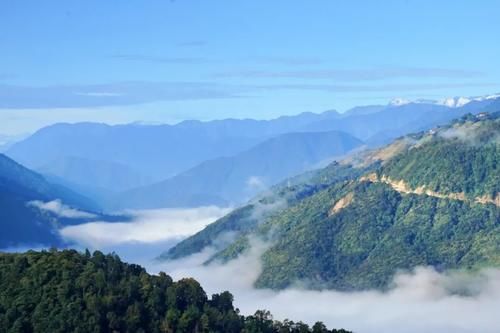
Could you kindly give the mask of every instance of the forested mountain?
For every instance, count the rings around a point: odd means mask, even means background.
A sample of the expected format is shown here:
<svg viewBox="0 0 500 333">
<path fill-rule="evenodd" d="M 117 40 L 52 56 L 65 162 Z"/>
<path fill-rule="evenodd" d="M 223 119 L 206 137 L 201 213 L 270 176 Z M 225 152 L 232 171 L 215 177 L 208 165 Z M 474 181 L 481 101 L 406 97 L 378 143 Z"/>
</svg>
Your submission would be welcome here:
<svg viewBox="0 0 500 333">
<path fill-rule="evenodd" d="M 373 147 L 385 144 L 399 136 L 441 125 L 468 112 L 475 113 L 493 110 L 500 104 L 500 99 L 476 99 L 460 106 L 426 102 L 357 107 L 342 114 L 330 110 L 321 114 L 307 113 L 270 120 L 230 119 L 206 122 L 196 121 L 187 121 L 174 125 L 147 125 L 135 124 L 111 126 L 93 123 L 58 124 L 41 129 L 30 137 L 15 144 L 7 150 L 6 154 L 30 168 L 40 172 L 59 184 L 70 187 L 94 199 L 104 202 L 122 201 L 118 207 L 156 207 L 189 206 L 206 203 L 227 204 L 227 196 L 237 192 L 235 197 L 246 198 L 254 193 L 241 184 L 241 178 L 249 173 L 249 165 L 232 160 L 238 156 L 252 150 L 257 151 L 264 142 L 282 137 L 286 134 L 341 131 L 362 140 L 368 145 Z M 201 192 L 198 185 L 186 184 L 185 175 L 202 175 L 212 168 L 220 169 L 218 177 L 220 184 L 210 184 Z M 295 161 L 290 161 L 291 169 L 285 169 L 275 179 L 272 168 L 259 171 L 272 173 L 264 184 L 268 186 L 300 170 Z M 304 154 L 304 164 L 312 165 L 320 155 Z M 262 160 L 251 159 L 248 163 L 266 165 L 268 156 L 261 155 Z M 283 151 L 276 150 L 272 153 L 282 156 L 289 152 L 290 146 L 282 145 Z M 178 184 L 186 186 L 186 195 L 171 189 Z M 159 195 L 145 197 L 141 194 L 148 189 Z"/>
<path fill-rule="evenodd" d="M 362 142 L 348 134 L 340 132 L 318 132 L 314 133 L 300 132 L 286 134 L 270 139 L 248 150 L 231 157 L 224 157 L 204 162 L 193 168 L 163 182 L 125 192 L 115 198 L 112 207 L 119 208 L 195 207 L 209 205 L 225 206 L 243 203 L 260 192 L 284 179 L 313 168 L 335 156 L 341 156 L 360 146 Z"/>
<path fill-rule="evenodd" d="M 262 256 L 263 270 L 255 285 L 261 287 L 284 288 L 297 281 L 306 281 L 314 288 L 334 288 L 346 290 L 376 288 L 386 288 L 397 270 L 429 265 L 442 269 L 473 269 L 489 265 L 500 266 L 500 171 L 497 166 L 500 159 L 500 113 L 468 115 L 450 125 L 398 139 L 389 146 L 354 157 L 323 170 L 351 170 L 346 177 L 331 177 L 328 186 L 321 186 L 307 195 L 280 208 L 276 208 L 247 227 L 248 218 L 245 214 L 245 207 L 224 218 L 170 250 L 163 258 L 177 258 L 193 253 L 228 231 L 238 234 L 236 240 L 223 246 L 211 260 L 229 261 L 250 247 L 251 235 L 268 240 L 269 246 Z"/>
<path fill-rule="evenodd" d="M 22 166 L 4 155 L 0 154 L 0 248 L 22 245 L 57 245 L 62 244 L 54 228 L 60 223 L 75 223 L 79 220 L 86 221 L 85 216 L 98 216 L 99 207 L 91 200 L 61 186 L 51 184 L 42 176 Z M 43 203 L 50 202 L 56 205 L 55 209 L 64 204 L 77 209 L 90 211 L 93 213 L 83 213 L 77 214 L 79 218 L 75 220 L 59 216 L 56 211 L 44 210 L 31 204 L 33 202 Z M 106 220 L 114 217 L 99 216 Z"/>
<path fill-rule="evenodd" d="M 50 332 L 55 333 L 62 332 L 186 332 L 214 332 L 229 333 L 233 332 L 278 333 L 286 332 L 349 333 L 344 330 L 329 330 L 321 323 L 317 323 L 311 328 L 300 322 L 296 323 L 289 321 L 282 322 L 274 321 L 268 311 L 257 311 L 255 315 L 243 316 L 233 305 L 233 297 L 228 291 L 208 297 L 198 282 L 193 279 L 184 279 L 174 282 L 171 277 L 162 272 L 157 276 L 148 274 L 141 266 L 123 263 L 116 255 L 105 255 L 99 252 L 81 254 L 73 250 L 59 251 L 41 252 L 30 251 L 24 254 L 0 254 L 0 326 L 3 332 L 32 332 L 37 333 Z"/>
</svg>

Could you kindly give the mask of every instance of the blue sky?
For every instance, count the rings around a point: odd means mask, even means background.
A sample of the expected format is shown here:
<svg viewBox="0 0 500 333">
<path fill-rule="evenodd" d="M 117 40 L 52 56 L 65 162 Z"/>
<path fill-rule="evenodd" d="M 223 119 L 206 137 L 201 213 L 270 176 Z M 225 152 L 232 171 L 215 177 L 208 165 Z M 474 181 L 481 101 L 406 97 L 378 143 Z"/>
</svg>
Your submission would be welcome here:
<svg viewBox="0 0 500 333">
<path fill-rule="evenodd" d="M 383 104 L 396 97 L 438 99 L 450 96 L 473 96 L 500 92 L 499 1 L 440 0 L 387 1 L 281 0 L 201 0 L 149 1 L 98 0 L 30 1 L 3 1 L 0 6 L 0 134 L 25 133 L 57 121 L 100 121 L 112 123 L 139 121 L 172 123 L 185 119 L 250 118 L 268 118 L 307 111 L 319 112 L 331 109 L 343 111 L 356 105 Z"/>
</svg>

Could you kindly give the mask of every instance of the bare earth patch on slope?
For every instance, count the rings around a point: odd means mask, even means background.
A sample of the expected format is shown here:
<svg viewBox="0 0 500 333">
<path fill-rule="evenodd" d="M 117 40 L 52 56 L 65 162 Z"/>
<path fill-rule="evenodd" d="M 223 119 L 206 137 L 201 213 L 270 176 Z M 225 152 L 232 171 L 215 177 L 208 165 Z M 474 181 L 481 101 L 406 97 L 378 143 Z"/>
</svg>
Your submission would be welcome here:
<svg viewBox="0 0 500 333">
<path fill-rule="evenodd" d="M 342 209 L 346 207 L 352 203 L 354 196 L 355 195 L 351 192 L 336 202 L 329 211 L 328 216 L 329 217 L 330 217 L 338 212 Z"/>
<path fill-rule="evenodd" d="M 396 191 L 400 193 L 408 194 L 425 195 L 438 198 L 456 200 L 466 202 L 472 202 L 480 204 L 493 204 L 500 208 L 500 194 L 498 193 L 493 197 L 486 195 L 476 197 L 472 200 L 467 198 L 464 192 L 452 193 L 441 193 L 432 190 L 423 185 L 413 189 L 403 180 L 395 180 L 383 175 L 380 178 L 376 173 L 372 173 L 360 178 L 360 182 L 365 181 L 376 183 L 383 183 L 389 185 Z"/>
</svg>

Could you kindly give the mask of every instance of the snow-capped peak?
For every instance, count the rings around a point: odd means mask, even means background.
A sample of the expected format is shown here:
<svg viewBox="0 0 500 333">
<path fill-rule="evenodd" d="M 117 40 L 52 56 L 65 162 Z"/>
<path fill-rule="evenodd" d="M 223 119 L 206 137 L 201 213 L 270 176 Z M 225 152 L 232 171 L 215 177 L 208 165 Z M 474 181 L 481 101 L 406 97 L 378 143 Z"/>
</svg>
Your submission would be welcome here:
<svg viewBox="0 0 500 333">
<path fill-rule="evenodd" d="M 500 92 L 499 94 L 495 94 L 483 96 L 469 97 L 453 97 L 445 98 L 441 100 L 437 100 L 420 99 L 412 101 L 407 99 L 401 98 L 396 98 L 392 100 L 389 104 L 391 106 L 400 106 L 408 104 L 429 104 L 440 105 L 445 106 L 451 108 L 456 108 L 461 107 L 473 101 L 479 101 L 492 100 L 500 98 Z"/>
<path fill-rule="evenodd" d="M 440 101 L 439 104 L 444 105 L 450 107 L 460 107 L 465 105 L 473 101 L 478 101 L 493 100 L 499 98 L 500 98 L 500 94 L 494 94 L 492 95 L 481 96 L 471 97 L 461 97 L 447 98 Z"/>
<path fill-rule="evenodd" d="M 472 101 L 470 98 L 462 97 L 452 97 L 450 98 L 446 98 L 437 102 L 436 104 L 441 105 L 443 105 L 452 108 L 460 107 L 465 105 L 471 102 Z"/>
<path fill-rule="evenodd" d="M 498 94 L 489 95 L 485 96 L 475 97 L 474 100 L 479 101 L 487 100 L 491 100 L 495 99 L 500 98 L 500 93 Z"/>
</svg>

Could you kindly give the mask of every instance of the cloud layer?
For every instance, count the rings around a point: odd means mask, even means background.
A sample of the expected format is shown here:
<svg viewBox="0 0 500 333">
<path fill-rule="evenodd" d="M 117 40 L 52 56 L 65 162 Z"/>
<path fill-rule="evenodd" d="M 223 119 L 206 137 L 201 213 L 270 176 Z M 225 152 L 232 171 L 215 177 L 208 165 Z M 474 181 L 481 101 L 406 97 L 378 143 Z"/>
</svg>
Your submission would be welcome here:
<svg viewBox="0 0 500 333">
<path fill-rule="evenodd" d="M 422 332 L 459 333 L 495 333 L 500 327 L 500 317 L 496 314 L 500 304 L 500 270 L 485 270 L 474 275 L 462 273 L 439 273 L 430 267 L 420 267 L 411 272 L 403 272 L 394 277 L 394 286 L 389 292 L 370 291 L 349 293 L 333 291 L 312 291 L 297 287 L 281 291 L 263 290 L 255 290 L 252 286 L 260 271 L 260 263 L 258 257 L 265 245 L 258 244 L 246 255 L 225 265 L 215 264 L 206 267 L 200 264 L 211 254 L 209 249 L 190 258 L 159 265 L 150 265 L 149 269 L 154 272 L 164 270 L 176 278 L 191 276 L 199 280 L 209 293 L 230 290 L 235 296 L 235 303 L 244 314 L 251 314 L 257 309 L 268 309 L 280 320 L 288 318 L 296 321 L 301 320 L 312 324 L 316 321 L 323 321 L 330 327 L 343 327 L 359 333 L 417 333 Z"/>
<path fill-rule="evenodd" d="M 113 223 L 103 222 L 94 222 L 65 227 L 59 231 L 65 240 L 76 243 L 84 247 L 97 248 L 106 248 L 131 243 L 139 245 L 179 240 L 195 233 L 202 229 L 207 225 L 229 212 L 229 209 L 223 209 L 215 207 L 204 207 L 195 209 L 166 209 L 130 212 L 134 217 L 134 221 Z M 151 257 L 157 256 L 159 253 L 151 254 Z"/>
</svg>

